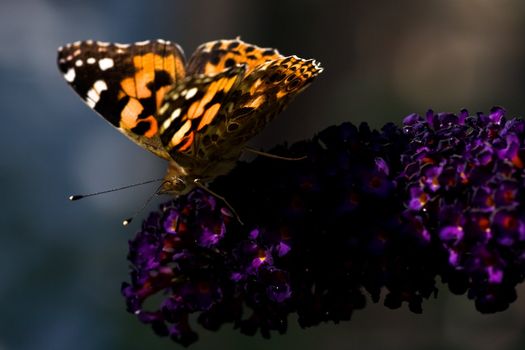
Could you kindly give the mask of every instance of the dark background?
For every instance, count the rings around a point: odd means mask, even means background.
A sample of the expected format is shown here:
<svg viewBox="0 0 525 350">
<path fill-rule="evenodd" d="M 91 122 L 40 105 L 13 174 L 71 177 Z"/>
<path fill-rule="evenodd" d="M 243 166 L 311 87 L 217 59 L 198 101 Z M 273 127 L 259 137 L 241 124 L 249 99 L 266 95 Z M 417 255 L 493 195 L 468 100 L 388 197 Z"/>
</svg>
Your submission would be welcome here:
<svg viewBox="0 0 525 350">
<path fill-rule="evenodd" d="M 188 55 L 202 42 L 241 35 L 246 42 L 278 48 L 282 53 L 317 58 L 326 69 L 320 78 L 251 144 L 266 148 L 286 140 L 291 142 L 308 137 L 327 126 L 345 121 L 366 121 L 376 128 L 388 121 L 400 122 L 410 112 L 456 111 L 466 106 L 471 112 L 486 111 L 496 104 L 506 107 L 510 115 L 521 115 L 525 109 L 524 61 L 525 5 L 522 0 L 338 1 L 152 0 L 148 1 L 2 0 L 0 7 L 0 116 L 2 122 L 0 180 L 2 199 L 0 218 L 0 349 L 170 349 L 178 346 L 156 336 L 126 311 L 119 284 L 127 278 L 127 243 L 139 226 L 141 217 L 129 228 L 121 228 L 120 221 L 138 208 L 154 187 L 139 188 L 74 203 L 67 202 L 68 194 L 90 192 L 163 176 L 166 163 L 131 143 L 86 107 L 65 82 L 56 67 L 56 48 L 66 43 L 86 39 L 126 42 L 162 38 L 179 42 Z M 426 302 L 423 316 L 409 313 L 406 309 L 391 311 L 378 304 L 356 313 L 350 322 L 300 331 L 292 317 L 288 336 L 274 336 L 271 340 L 242 336 L 228 326 L 217 333 L 202 331 L 200 342 L 191 349 L 287 349 L 294 347 L 306 349 L 522 349 L 525 344 L 525 303 L 521 298 L 504 313 L 486 316 L 478 314 L 470 301 L 442 290 L 438 299 Z"/>
</svg>

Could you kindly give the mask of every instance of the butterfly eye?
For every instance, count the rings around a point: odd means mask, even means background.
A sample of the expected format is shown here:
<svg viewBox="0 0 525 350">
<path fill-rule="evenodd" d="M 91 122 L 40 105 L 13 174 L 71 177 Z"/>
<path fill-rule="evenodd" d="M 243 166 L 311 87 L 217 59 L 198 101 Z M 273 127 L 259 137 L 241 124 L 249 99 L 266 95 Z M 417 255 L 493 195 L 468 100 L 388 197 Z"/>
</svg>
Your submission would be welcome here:
<svg viewBox="0 0 525 350">
<path fill-rule="evenodd" d="M 168 194 L 172 193 L 178 194 L 182 194 L 186 193 L 190 189 L 187 185 L 186 181 L 182 178 L 177 176 L 173 176 L 169 180 L 165 180 L 162 186 L 158 192 L 160 194 Z"/>
</svg>

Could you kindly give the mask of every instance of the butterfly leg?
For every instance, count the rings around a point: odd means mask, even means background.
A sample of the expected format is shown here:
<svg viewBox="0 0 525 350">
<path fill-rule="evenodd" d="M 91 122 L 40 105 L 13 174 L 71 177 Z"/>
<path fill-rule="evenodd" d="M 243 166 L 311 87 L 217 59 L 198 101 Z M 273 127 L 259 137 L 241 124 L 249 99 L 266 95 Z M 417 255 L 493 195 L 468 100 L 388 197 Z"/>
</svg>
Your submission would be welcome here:
<svg viewBox="0 0 525 350">
<path fill-rule="evenodd" d="M 219 195 L 213 191 L 209 189 L 206 185 L 201 182 L 200 183 L 200 179 L 194 179 L 194 183 L 197 187 L 202 189 L 215 197 L 220 200 L 223 201 L 232 212 L 236 218 L 238 222 L 242 225 L 244 225 L 239 216 L 233 207 L 224 197 Z"/>
<path fill-rule="evenodd" d="M 307 158 L 307 156 L 297 157 L 286 157 L 280 156 L 265 152 L 257 150 L 253 148 L 245 146 L 242 150 L 248 153 L 252 153 L 257 155 L 275 159 L 290 161 L 294 161 L 303 160 Z"/>
</svg>

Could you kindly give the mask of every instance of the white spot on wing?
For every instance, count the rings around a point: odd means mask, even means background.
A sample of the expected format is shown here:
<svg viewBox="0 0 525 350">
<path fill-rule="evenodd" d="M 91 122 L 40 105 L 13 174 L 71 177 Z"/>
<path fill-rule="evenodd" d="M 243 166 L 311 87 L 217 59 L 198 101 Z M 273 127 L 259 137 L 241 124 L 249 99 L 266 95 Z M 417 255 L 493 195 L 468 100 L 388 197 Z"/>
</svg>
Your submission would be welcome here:
<svg viewBox="0 0 525 350">
<path fill-rule="evenodd" d="M 100 99 L 100 95 L 103 91 L 107 90 L 107 85 L 103 80 L 99 80 L 94 83 L 92 88 L 87 92 L 86 101 L 87 104 L 93 109 Z"/>
<path fill-rule="evenodd" d="M 143 46 L 149 44 L 150 42 L 149 40 L 145 40 L 145 41 L 136 42 L 135 45 L 139 46 Z"/>
<path fill-rule="evenodd" d="M 172 121 L 171 118 L 169 118 L 165 120 L 162 124 L 160 130 L 161 133 L 168 129 L 171 124 Z"/>
<path fill-rule="evenodd" d="M 169 117 L 162 123 L 160 131 L 162 132 L 169 128 L 169 127 L 174 120 L 178 117 L 180 116 L 181 110 L 180 108 L 176 108 Z"/>
<path fill-rule="evenodd" d="M 83 65 L 83 61 L 79 59 L 79 61 L 78 59 L 75 63 L 75 66 L 79 67 Z"/>
<path fill-rule="evenodd" d="M 106 47 L 110 45 L 110 43 L 108 42 L 97 41 L 97 45 L 102 47 Z"/>
<path fill-rule="evenodd" d="M 173 120 L 180 116 L 181 110 L 182 109 L 178 108 L 174 110 L 171 115 L 170 118 L 174 119 Z"/>
<path fill-rule="evenodd" d="M 99 61 L 98 63 L 101 70 L 104 71 L 114 66 L 114 62 L 113 59 L 109 58 L 104 58 L 100 60 Z"/>
<path fill-rule="evenodd" d="M 102 80 L 99 80 L 95 82 L 93 86 L 94 90 L 99 94 L 103 91 L 107 90 L 108 88 L 106 82 Z"/>
<path fill-rule="evenodd" d="M 169 103 L 164 103 L 166 104 L 163 104 L 159 110 L 159 114 L 164 114 L 169 107 L 170 106 Z"/>
<path fill-rule="evenodd" d="M 92 100 L 88 98 L 85 101 L 87 105 L 91 108 L 94 108 L 96 104 L 97 103 Z"/>
<path fill-rule="evenodd" d="M 89 64 L 94 64 L 96 61 L 96 59 L 92 57 L 89 58 L 85 61 Z"/>
<path fill-rule="evenodd" d="M 72 82 L 73 82 L 76 76 L 76 74 L 74 68 L 69 68 L 67 72 L 64 75 L 65 80 L 71 83 Z"/>
<path fill-rule="evenodd" d="M 118 48 L 127 48 L 131 45 L 127 44 L 123 44 L 117 43 L 114 45 Z"/>
<path fill-rule="evenodd" d="M 194 87 L 190 89 L 186 92 L 185 96 L 185 100 L 186 98 L 187 100 L 192 98 L 197 93 L 198 89 L 195 87 Z"/>
<path fill-rule="evenodd" d="M 96 104 L 99 100 L 100 98 L 99 94 L 94 90 L 96 89 L 90 89 L 87 94 L 87 98 L 91 100 Z"/>
</svg>

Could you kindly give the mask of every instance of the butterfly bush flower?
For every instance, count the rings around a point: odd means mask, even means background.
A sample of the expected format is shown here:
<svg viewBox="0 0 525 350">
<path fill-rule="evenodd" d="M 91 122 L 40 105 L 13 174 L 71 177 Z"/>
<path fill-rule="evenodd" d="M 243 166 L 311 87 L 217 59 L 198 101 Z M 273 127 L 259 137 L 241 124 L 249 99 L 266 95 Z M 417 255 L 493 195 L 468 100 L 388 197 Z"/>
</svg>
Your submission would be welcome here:
<svg viewBox="0 0 525 350">
<path fill-rule="evenodd" d="M 457 115 L 445 113 L 436 114 L 429 110 L 425 117 L 411 115 L 404 119 L 404 131 L 411 141 L 401 158 L 404 168 L 399 177 L 399 191 L 405 190 L 408 195 L 410 204 L 403 214 L 408 221 L 415 220 L 419 223 L 417 230 L 425 240 L 431 240 L 436 246 L 436 253 L 443 254 L 441 274 L 452 290 L 461 293 L 467 291 L 469 298 L 474 299 L 476 307 L 480 312 L 492 312 L 504 310 L 516 298 L 515 285 L 523 280 L 525 251 L 524 173 L 525 151 L 525 124 L 523 120 L 506 120 L 503 108 L 495 107 L 490 113 L 471 116 L 464 110 Z"/>
<path fill-rule="evenodd" d="M 300 327 L 309 327 L 330 321 L 335 323 L 350 319 L 354 311 L 365 308 L 368 295 L 373 302 L 383 301 L 388 308 L 399 308 L 404 302 L 412 312 L 422 313 L 422 301 L 437 294 L 436 280 L 439 275 L 454 293 L 467 293 L 481 313 L 504 310 L 516 297 L 515 286 L 523 280 L 525 243 L 523 196 L 525 124 L 520 120 L 506 120 L 502 109 L 494 108 L 489 115 L 445 114 L 409 115 L 401 128 L 389 123 L 377 132 L 363 123 L 358 127 L 348 123 L 326 129 L 310 140 L 275 148 L 270 153 L 292 157 L 308 156 L 304 161 L 285 161 L 260 157 L 249 163 L 240 163 L 229 175 L 218 178 L 211 186 L 212 190 L 226 197 L 244 221 L 242 226 L 223 202 L 203 190 L 196 190 L 164 205 L 145 220 L 140 231 L 130 243 L 131 277 L 121 288 L 129 310 L 156 332 L 186 346 L 199 338 L 188 321 L 191 314 L 197 314 L 197 322 L 206 329 L 215 330 L 228 322 L 248 336 L 259 332 L 266 338 L 274 331 L 285 333 L 289 316 L 296 313 Z"/>
</svg>

